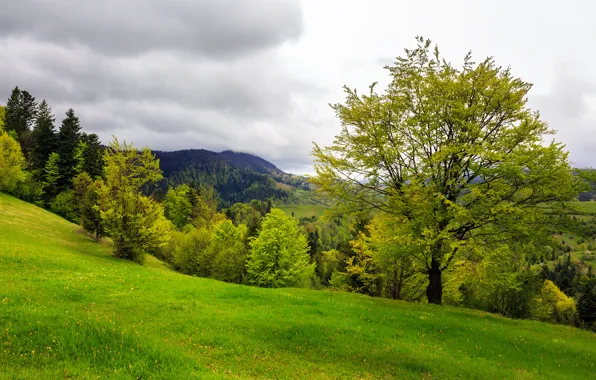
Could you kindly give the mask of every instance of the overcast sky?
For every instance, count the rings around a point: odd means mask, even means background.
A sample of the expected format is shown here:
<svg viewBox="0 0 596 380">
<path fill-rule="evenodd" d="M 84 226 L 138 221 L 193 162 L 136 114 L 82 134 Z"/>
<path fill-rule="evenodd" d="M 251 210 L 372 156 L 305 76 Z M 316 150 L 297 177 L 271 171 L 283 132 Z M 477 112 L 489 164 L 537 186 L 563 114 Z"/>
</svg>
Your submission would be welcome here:
<svg viewBox="0 0 596 380">
<path fill-rule="evenodd" d="M 381 68 L 413 45 L 418 34 L 436 42 L 446 58 L 457 63 L 471 49 L 477 60 L 493 55 L 499 64 L 512 67 L 514 74 L 534 84 L 529 101 L 558 132 L 557 139 L 567 145 L 575 166 L 596 166 L 596 22 L 596 1 L 518 1 L 502 0 L 498 2 L 443 0 L 412 1 L 348 0 L 9 0 L 3 1 L 0 13 L 0 100 L 3 104 L 15 85 L 31 92 L 38 100 L 48 99 L 60 121 L 69 106 L 80 116 L 84 131 L 98 133 L 104 143 L 110 142 L 112 133 L 137 145 L 166 150 L 201 148 L 220 151 L 229 149 L 257 154 L 290 172 L 310 172 L 312 142 L 328 145 L 340 127 L 328 105 L 343 100 L 341 85 L 365 89 L 372 81 L 387 83 L 387 73 Z"/>
</svg>

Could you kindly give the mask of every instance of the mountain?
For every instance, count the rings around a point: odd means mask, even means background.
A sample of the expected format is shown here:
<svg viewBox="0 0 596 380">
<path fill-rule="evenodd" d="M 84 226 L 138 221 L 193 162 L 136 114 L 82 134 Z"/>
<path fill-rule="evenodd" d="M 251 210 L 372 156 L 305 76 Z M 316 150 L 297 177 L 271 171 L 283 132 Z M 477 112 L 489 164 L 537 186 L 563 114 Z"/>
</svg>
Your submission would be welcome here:
<svg viewBox="0 0 596 380">
<path fill-rule="evenodd" d="M 160 165 L 165 179 L 158 185 L 163 192 L 172 187 L 187 184 L 195 186 L 212 185 L 219 194 L 221 207 L 227 207 L 237 202 L 248 202 L 254 199 L 263 201 L 271 199 L 277 204 L 322 204 L 312 190 L 312 186 L 305 176 L 299 176 L 283 172 L 272 163 L 260 157 L 246 153 L 236 152 L 228 150 L 219 153 L 203 149 L 192 149 L 167 152 L 163 151 L 152 151 L 160 161 Z"/>
</svg>

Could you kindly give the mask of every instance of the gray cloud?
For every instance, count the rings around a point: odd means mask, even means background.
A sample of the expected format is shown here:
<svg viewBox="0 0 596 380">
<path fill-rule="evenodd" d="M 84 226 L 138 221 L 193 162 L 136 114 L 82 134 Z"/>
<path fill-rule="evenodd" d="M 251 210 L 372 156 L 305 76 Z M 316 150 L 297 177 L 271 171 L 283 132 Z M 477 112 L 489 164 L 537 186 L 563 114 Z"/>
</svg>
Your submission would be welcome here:
<svg viewBox="0 0 596 380">
<path fill-rule="evenodd" d="M 596 84 L 585 79 L 591 77 L 586 71 L 574 66 L 566 66 L 559 64 L 555 70 L 555 74 L 549 94 L 530 95 L 530 105 L 540 111 L 542 119 L 548 122 L 551 128 L 557 131 L 557 140 L 563 142 L 570 153 L 570 159 L 572 164 L 578 167 L 596 166 L 596 156 L 593 151 L 596 144 Z"/>
<path fill-rule="evenodd" d="M 285 43 L 295 40 L 301 32 L 302 16 L 296 0 L 270 0 L 255 2 L 239 0 L 215 1 L 123 1 L 110 0 L 92 4 L 75 1 L 52 1 L 28 0 L 11 4 L 9 11 L 0 13 L 0 92 L 5 99 L 15 85 L 28 90 L 39 99 L 47 98 L 56 113 L 59 124 L 65 110 L 72 107 L 81 119 L 85 131 L 98 133 L 103 142 L 108 142 L 113 134 L 123 139 L 162 150 L 201 148 L 216 150 L 232 149 L 260 155 L 283 167 L 299 167 L 310 164 L 310 140 L 305 140 L 300 131 L 314 131 L 314 122 L 294 99 L 320 94 L 323 90 L 309 81 L 295 79 L 278 51 Z"/>
<path fill-rule="evenodd" d="M 201 0 L 105 0 L 92 2 L 76 0 L 18 0 L 3 5 L 3 10 L 0 14 L 0 32 L 6 36 L 23 36 L 71 47 L 82 46 L 106 55 L 133 56 L 143 52 L 156 50 L 181 51 L 212 57 L 229 57 L 274 47 L 285 41 L 298 38 L 303 27 L 299 5 L 295 0 L 219 0 L 215 1 Z"/>
</svg>

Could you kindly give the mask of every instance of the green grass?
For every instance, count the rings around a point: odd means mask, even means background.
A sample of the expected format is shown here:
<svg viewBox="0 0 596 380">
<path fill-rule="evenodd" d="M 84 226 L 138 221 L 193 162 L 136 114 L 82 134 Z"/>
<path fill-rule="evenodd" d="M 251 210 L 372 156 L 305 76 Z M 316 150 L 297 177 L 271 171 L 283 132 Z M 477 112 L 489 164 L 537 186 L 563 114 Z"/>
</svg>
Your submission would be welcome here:
<svg viewBox="0 0 596 380">
<path fill-rule="evenodd" d="M 587 213 L 596 213 L 596 201 L 591 201 L 587 202 L 573 202 L 574 205 L 579 206 L 580 209 Z"/>
<path fill-rule="evenodd" d="M 328 208 L 325 206 L 318 206 L 300 205 L 298 206 L 279 206 L 280 209 L 284 211 L 288 215 L 292 215 L 292 211 L 296 218 L 308 217 L 309 218 L 313 216 L 318 217 L 322 216 L 324 212 Z"/>
<path fill-rule="evenodd" d="M 177 274 L 153 258 L 143 266 L 110 257 L 108 246 L 98 245 L 78 231 L 77 227 L 50 213 L 0 193 L 0 378 L 144 378 L 184 379 L 191 378 L 382 378 L 547 379 L 588 379 L 596 372 L 596 333 L 530 321 L 512 320 L 476 311 L 430 305 L 411 304 L 353 294 L 293 289 L 270 290 L 240 286 Z"/>
</svg>

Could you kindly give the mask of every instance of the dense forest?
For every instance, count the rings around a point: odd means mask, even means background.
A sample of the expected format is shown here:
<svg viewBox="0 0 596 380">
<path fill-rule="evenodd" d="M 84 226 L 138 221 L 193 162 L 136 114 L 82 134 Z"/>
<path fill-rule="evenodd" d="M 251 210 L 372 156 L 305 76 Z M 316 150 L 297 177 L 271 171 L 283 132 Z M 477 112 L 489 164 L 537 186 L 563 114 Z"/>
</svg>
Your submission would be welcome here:
<svg viewBox="0 0 596 380">
<path fill-rule="evenodd" d="M 325 204 L 323 200 L 312 191 L 313 187 L 304 177 L 285 173 L 269 162 L 261 158 L 249 154 L 226 151 L 219 153 L 199 149 L 168 152 L 154 151 L 155 156 L 159 159 L 164 178 L 159 184 L 159 188 L 165 193 L 168 188 L 186 184 L 196 187 L 205 186 L 213 186 L 218 193 L 221 207 L 227 207 L 238 202 L 245 203 L 254 199 L 262 201 L 273 200 L 278 204 Z"/>
<path fill-rule="evenodd" d="M 141 263 L 150 253 L 184 274 L 261 287 L 301 287 L 356 292 L 376 297 L 470 307 L 517 318 L 526 318 L 596 329 L 596 272 L 593 253 L 596 249 L 596 210 L 576 201 L 593 190 L 596 176 L 593 170 L 571 168 L 562 144 L 541 144 L 542 138 L 552 132 L 526 104 L 530 85 L 488 59 L 477 64 L 466 55 L 462 69 L 440 60 L 438 50 L 431 52 L 430 41 L 418 39 L 418 45 L 388 69 L 393 81 L 384 92 L 376 93 L 374 84 L 365 96 L 346 87 L 346 101 L 332 106 L 343 128 L 330 147 L 313 147 L 316 175 L 308 180 L 284 173 L 266 160 L 229 151 L 218 153 L 201 150 L 166 152 L 139 149 L 116 138 L 103 149 L 96 135 L 84 133 L 73 109 L 67 111 L 58 130 L 48 102 L 39 102 L 28 92 L 15 87 L 0 115 L 0 189 L 76 222 L 98 241 L 108 238 L 115 256 Z M 328 209 L 323 218 L 295 218 L 276 207 L 283 203 L 319 202 L 324 198 Z"/>
</svg>

